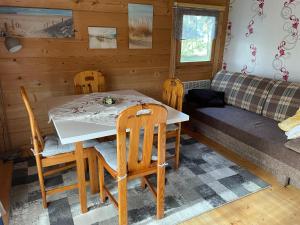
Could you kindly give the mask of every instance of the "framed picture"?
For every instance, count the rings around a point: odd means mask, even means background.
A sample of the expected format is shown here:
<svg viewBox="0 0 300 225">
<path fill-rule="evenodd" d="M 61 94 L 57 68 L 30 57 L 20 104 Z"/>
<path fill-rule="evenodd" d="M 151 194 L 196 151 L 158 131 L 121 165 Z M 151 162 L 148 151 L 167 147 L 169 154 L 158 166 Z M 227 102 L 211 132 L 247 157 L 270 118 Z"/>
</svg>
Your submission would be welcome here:
<svg viewBox="0 0 300 225">
<path fill-rule="evenodd" d="M 152 41 L 153 19 L 153 6 L 151 5 L 135 4 L 128 4 L 128 8 L 129 30 L 129 48 L 132 49 L 148 49 L 152 48 Z"/>
<path fill-rule="evenodd" d="M 72 10 L 51 9 L 33 8 L 11 7 L 0 7 L 0 28 L 2 32 L 6 32 L 10 35 L 29 38 L 73 38 L 74 34 L 73 21 Z"/>
<path fill-rule="evenodd" d="M 117 47 L 117 33 L 116 28 L 98 27 L 88 27 L 89 41 L 89 48 L 92 49 L 116 49 Z"/>
</svg>

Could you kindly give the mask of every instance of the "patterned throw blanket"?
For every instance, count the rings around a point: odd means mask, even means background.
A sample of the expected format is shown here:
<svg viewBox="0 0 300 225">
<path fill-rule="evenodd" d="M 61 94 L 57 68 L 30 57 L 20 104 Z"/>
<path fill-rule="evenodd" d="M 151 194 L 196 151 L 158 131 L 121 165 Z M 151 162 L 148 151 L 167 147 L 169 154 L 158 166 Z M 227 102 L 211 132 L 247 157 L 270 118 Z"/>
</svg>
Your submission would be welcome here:
<svg viewBox="0 0 300 225">
<path fill-rule="evenodd" d="M 149 97 L 144 96 L 130 95 L 111 94 L 105 93 L 94 93 L 85 95 L 63 105 L 52 109 L 49 112 L 49 123 L 52 120 L 72 120 L 84 122 L 94 123 L 109 126 L 115 126 L 116 119 L 120 113 L 125 109 L 131 106 L 148 103 L 161 104 L 161 103 Z M 103 104 L 103 99 L 108 96 L 116 99 L 116 103 L 112 105 L 107 105 Z"/>
</svg>

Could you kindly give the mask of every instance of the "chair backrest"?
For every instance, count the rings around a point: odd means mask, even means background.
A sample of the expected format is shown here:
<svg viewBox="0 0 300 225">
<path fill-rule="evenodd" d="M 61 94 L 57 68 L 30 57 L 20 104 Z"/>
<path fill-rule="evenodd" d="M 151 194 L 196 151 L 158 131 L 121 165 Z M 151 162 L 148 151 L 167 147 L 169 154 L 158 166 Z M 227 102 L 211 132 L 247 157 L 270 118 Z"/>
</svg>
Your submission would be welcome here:
<svg viewBox="0 0 300 225">
<path fill-rule="evenodd" d="M 184 86 L 182 82 L 178 79 L 168 79 L 164 82 L 163 87 L 163 94 L 162 99 L 163 97 L 163 102 L 167 105 L 179 111 L 182 111 L 182 106 L 184 91 Z"/>
<path fill-rule="evenodd" d="M 105 91 L 105 79 L 102 73 L 97 71 L 84 71 L 75 75 L 74 79 L 75 93 L 78 94 L 86 94 L 96 92 L 100 92 Z"/>
<path fill-rule="evenodd" d="M 166 135 L 165 137 L 167 115 L 167 111 L 165 107 L 157 104 L 145 104 L 143 105 L 133 106 L 121 112 L 117 120 L 117 143 L 118 175 L 125 175 L 127 170 L 129 172 L 134 172 L 142 170 L 145 170 L 150 167 L 152 157 L 154 130 L 155 125 L 158 125 L 158 157 L 161 156 L 165 157 L 165 147 Z M 129 136 L 129 142 L 126 146 L 126 130 L 130 129 Z M 143 141 L 141 151 L 139 150 L 139 146 L 141 146 L 140 139 L 140 134 L 143 134 Z M 144 133 L 139 133 L 143 129 Z M 125 151 L 127 147 L 128 151 Z"/>
<path fill-rule="evenodd" d="M 25 89 L 22 85 L 20 88 L 21 95 L 25 105 L 29 118 L 32 136 L 32 139 L 35 153 L 38 154 L 43 150 L 44 146 L 44 141 L 42 136 L 34 114 L 27 94 Z"/>
</svg>

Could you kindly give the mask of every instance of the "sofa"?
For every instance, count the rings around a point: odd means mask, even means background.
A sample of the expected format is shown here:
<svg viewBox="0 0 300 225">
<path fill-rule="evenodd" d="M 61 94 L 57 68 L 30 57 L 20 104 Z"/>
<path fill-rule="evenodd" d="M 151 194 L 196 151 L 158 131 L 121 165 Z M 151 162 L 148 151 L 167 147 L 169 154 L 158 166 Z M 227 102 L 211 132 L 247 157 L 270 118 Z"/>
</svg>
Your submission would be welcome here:
<svg viewBox="0 0 300 225">
<path fill-rule="evenodd" d="M 278 128 L 278 123 L 289 117 L 294 115 L 300 106 L 300 83 L 275 80 L 252 75 L 247 75 L 239 73 L 232 73 L 224 71 L 219 71 L 211 81 L 207 80 L 188 82 L 184 82 L 185 91 L 196 88 L 207 89 L 224 92 L 226 105 L 223 107 L 201 107 L 195 102 L 184 101 L 183 111 L 190 115 L 189 125 L 194 131 L 199 132 L 217 142 L 237 153 L 243 157 L 275 175 L 280 183 L 285 184 L 289 183 L 300 188 L 300 153 L 285 147 L 287 140 L 284 132 Z"/>
</svg>

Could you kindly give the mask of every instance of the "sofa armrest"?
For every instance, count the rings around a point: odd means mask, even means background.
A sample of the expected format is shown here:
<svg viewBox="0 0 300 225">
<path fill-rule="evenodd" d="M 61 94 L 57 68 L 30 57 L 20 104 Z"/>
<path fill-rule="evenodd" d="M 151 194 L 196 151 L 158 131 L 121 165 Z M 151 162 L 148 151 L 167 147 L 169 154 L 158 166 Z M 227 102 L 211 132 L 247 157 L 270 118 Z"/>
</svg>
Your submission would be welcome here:
<svg viewBox="0 0 300 225">
<path fill-rule="evenodd" d="M 210 89 L 211 85 L 211 80 L 198 80 L 194 81 L 189 81 L 183 82 L 185 94 L 187 94 L 189 90 L 194 89 Z"/>
</svg>

